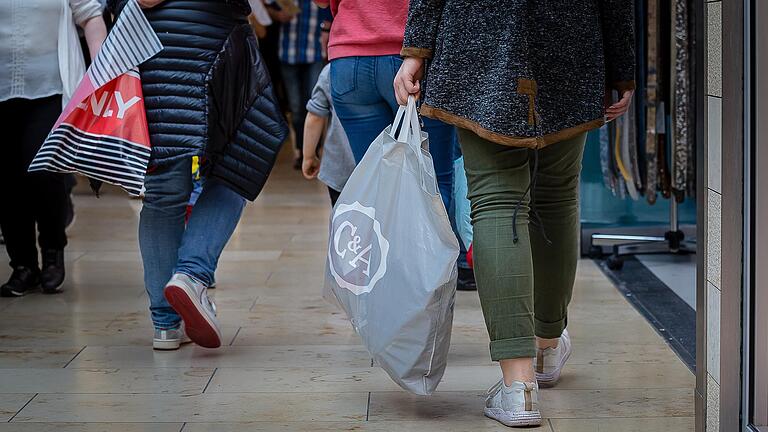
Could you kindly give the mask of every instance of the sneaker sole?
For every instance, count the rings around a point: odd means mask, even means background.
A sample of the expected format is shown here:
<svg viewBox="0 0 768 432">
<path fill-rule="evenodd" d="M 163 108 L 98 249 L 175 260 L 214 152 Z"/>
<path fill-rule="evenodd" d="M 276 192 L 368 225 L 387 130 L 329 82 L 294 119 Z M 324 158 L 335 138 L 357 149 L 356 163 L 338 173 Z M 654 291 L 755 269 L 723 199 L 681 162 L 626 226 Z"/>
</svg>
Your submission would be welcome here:
<svg viewBox="0 0 768 432">
<path fill-rule="evenodd" d="M 207 316 L 201 305 L 197 302 L 195 298 L 182 287 L 174 285 L 170 285 L 165 288 L 164 293 L 165 297 L 173 308 L 183 319 L 187 336 L 196 344 L 206 348 L 217 348 L 221 346 L 221 336 L 217 327 Z"/>
<path fill-rule="evenodd" d="M 509 427 L 519 427 L 540 426 L 542 423 L 541 413 L 537 411 L 529 411 L 515 414 L 514 416 L 510 416 L 506 411 L 498 408 L 484 408 L 484 415 L 487 417 L 497 421 Z"/>
<path fill-rule="evenodd" d="M 572 352 L 572 348 L 569 342 L 568 349 L 565 354 L 561 359 L 559 366 L 553 372 L 549 373 L 535 373 L 537 381 L 540 388 L 552 388 L 558 383 L 561 376 L 562 370 L 570 357 Z"/>
<path fill-rule="evenodd" d="M 36 291 L 40 289 L 39 285 L 24 291 L 4 290 L 0 293 L 0 297 L 11 298 L 15 298 L 22 297 Z"/>
<path fill-rule="evenodd" d="M 153 349 L 160 351 L 168 351 L 177 350 L 180 348 L 181 342 L 179 341 L 169 341 L 163 340 L 153 339 Z"/>
</svg>

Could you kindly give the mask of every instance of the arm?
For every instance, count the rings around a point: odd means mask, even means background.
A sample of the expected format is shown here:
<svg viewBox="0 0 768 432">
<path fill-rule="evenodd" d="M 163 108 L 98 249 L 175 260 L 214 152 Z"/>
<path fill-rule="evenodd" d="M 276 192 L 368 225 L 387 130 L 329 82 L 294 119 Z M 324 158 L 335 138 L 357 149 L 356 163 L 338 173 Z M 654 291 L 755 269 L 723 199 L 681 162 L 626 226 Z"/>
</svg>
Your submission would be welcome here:
<svg viewBox="0 0 768 432">
<path fill-rule="evenodd" d="M 323 117 L 308 111 L 306 118 L 304 128 L 303 157 L 302 171 L 305 179 L 312 179 L 316 177 L 319 171 L 321 159 L 320 151 L 318 153 L 318 147 L 327 122 L 327 117 Z"/>
<path fill-rule="evenodd" d="M 411 0 L 406 24 L 403 47 L 401 54 L 404 57 L 410 57 L 431 58 L 433 53 L 438 29 L 445 0 Z"/>
<path fill-rule="evenodd" d="M 625 113 L 628 109 L 631 102 L 635 87 L 635 65 L 634 0 L 599 0 L 606 70 L 606 93 L 609 94 L 614 89 L 619 92 L 620 100 L 611 105 L 610 97 L 606 96 L 606 119 L 610 121 Z"/>
<path fill-rule="evenodd" d="M 309 179 L 316 177 L 319 171 L 321 155 L 318 150 L 329 117 L 331 113 L 330 76 L 329 68 L 327 65 L 321 73 L 313 89 L 311 97 L 306 106 L 307 114 L 305 121 L 303 156 L 304 158 L 302 170 L 306 178 Z"/>
<path fill-rule="evenodd" d="M 103 17 L 100 15 L 90 19 L 84 23 L 82 25 L 91 60 L 95 58 L 107 36 L 107 32 Z"/>
<path fill-rule="evenodd" d="M 95 57 L 106 37 L 107 33 L 103 17 L 102 5 L 96 0 L 69 0 L 69 4 L 71 9 L 74 22 L 83 29 L 91 59 Z"/>
</svg>

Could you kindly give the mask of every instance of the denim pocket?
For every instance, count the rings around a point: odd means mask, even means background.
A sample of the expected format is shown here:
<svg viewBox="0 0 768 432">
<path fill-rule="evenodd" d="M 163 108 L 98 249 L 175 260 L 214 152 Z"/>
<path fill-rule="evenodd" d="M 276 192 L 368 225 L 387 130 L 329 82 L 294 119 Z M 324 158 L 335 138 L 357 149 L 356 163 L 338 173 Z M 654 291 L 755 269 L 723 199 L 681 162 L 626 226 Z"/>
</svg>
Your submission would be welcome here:
<svg viewBox="0 0 768 432">
<path fill-rule="evenodd" d="M 333 97 L 340 97 L 355 90 L 357 86 L 357 79 L 358 57 L 345 57 L 331 61 L 331 68 L 330 72 L 331 76 L 331 91 Z"/>
</svg>

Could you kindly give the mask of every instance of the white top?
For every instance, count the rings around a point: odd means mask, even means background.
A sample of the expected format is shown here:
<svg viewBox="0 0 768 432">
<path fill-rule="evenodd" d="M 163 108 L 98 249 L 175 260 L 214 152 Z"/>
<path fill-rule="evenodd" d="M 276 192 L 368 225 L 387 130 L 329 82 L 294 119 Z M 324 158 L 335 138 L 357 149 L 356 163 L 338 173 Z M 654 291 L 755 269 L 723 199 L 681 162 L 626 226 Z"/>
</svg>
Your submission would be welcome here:
<svg viewBox="0 0 768 432">
<path fill-rule="evenodd" d="M 16 98 L 36 99 L 63 93 L 62 82 L 59 63 L 58 46 L 59 29 L 65 1 L 69 3 L 75 23 L 81 25 L 90 19 L 102 14 L 102 6 L 97 0 L 0 0 L 0 64 L 4 65 L 0 70 L 0 101 Z"/>
</svg>

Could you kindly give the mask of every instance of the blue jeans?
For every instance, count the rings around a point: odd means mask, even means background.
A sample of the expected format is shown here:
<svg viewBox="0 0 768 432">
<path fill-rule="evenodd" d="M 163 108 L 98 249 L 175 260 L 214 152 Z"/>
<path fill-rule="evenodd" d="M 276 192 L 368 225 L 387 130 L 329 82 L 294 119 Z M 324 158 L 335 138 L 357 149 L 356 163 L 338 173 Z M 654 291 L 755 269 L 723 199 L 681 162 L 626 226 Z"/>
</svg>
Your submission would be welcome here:
<svg viewBox="0 0 768 432">
<path fill-rule="evenodd" d="M 245 204 L 245 199 L 224 185 L 214 180 L 206 181 L 188 222 L 185 227 L 185 213 L 193 187 L 190 157 L 160 167 L 148 174 L 145 180 L 145 196 L 139 224 L 139 242 L 144 268 L 145 286 L 149 297 L 152 320 L 155 327 L 164 329 L 177 327 L 181 319 L 164 298 L 164 287 L 174 273 L 183 273 L 208 285 L 212 282 L 221 252 L 237 226 Z"/>
<path fill-rule="evenodd" d="M 331 62 L 331 90 L 334 107 L 349 140 L 356 162 L 360 162 L 372 141 L 393 121 L 398 108 L 393 87 L 394 78 L 402 62 L 399 56 L 390 55 L 384 56 L 349 57 L 336 59 Z M 430 150 L 433 159 L 438 185 L 446 209 L 450 209 L 453 172 L 453 149 L 458 143 L 455 128 L 451 125 L 432 119 L 424 118 L 424 130 L 429 134 Z"/>
</svg>

